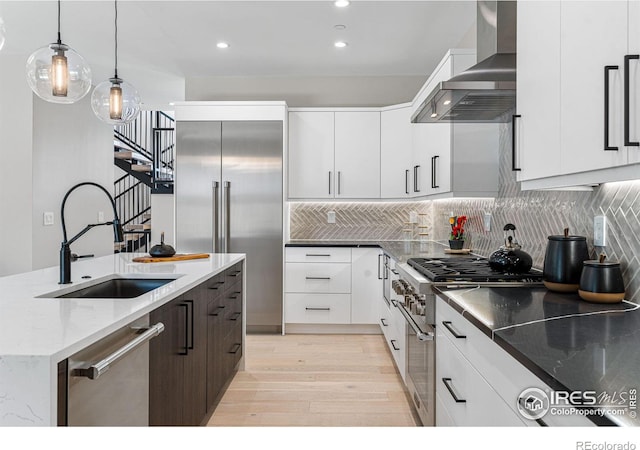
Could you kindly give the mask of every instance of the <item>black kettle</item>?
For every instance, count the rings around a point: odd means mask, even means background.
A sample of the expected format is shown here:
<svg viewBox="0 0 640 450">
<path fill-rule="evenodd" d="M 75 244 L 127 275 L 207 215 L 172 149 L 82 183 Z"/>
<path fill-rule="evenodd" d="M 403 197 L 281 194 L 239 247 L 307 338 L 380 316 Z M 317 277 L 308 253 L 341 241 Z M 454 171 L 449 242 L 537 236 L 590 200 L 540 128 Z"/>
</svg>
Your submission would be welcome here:
<svg viewBox="0 0 640 450">
<path fill-rule="evenodd" d="M 531 269 L 533 263 L 532 258 L 529 254 L 521 250 L 521 247 L 515 239 L 515 233 L 516 227 L 512 224 L 507 224 L 503 227 L 505 239 L 505 245 L 501 246 L 498 250 L 492 253 L 489 259 L 489 266 L 495 271 L 514 274 L 525 273 Z"/>
<path fill-rule="evenodd" d="M 150 256 L 155 257 L 169 257 L 174 256 L 176 252 L 174 248 L 169 245 L 164 243 L 164 231 L 161 234 L 161 243 L 153 246 L 149 252 Z"/>
</svg>

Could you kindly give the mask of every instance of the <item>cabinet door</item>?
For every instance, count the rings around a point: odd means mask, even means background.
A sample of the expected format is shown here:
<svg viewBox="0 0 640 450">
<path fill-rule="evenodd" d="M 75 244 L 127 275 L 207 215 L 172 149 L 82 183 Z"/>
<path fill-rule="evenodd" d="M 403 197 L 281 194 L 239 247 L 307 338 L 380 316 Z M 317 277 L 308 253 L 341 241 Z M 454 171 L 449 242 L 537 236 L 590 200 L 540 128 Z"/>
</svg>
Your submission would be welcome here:
<svg viewBox="0 0 640 450">
<path fill-rule="evenodd" d="M 627 155 L 622 134 L 623 108 L 623 58 L 627 49 L 627 1 L 571 1 L 561 3 L 561 126 L 561 162 L 562 172 L 567 174 L 627 164 Z M 608 88 L 609 102 L 609 121 L 605 124 L 604 109 L 604 97 L 605 93 L 604 68 L 608 65 L 617 65 L 618 69 L 609 71 L 610 81 Z M 605 151 L 605 128 L 609 131 L 608 146 L 618 147 L 618 151 Z"/>
<path fill-rule="evenodd" d="M 414 191 L 418 189 L 414 184 L 414 169 L 412 149 L 412 128 L 410 120 L 411 116 L 411 107 L 407 107 L 381 112 L 381 198 L 397 198 L 410 197 Z"/>
<path fill-rule="evenodd" d="M 149 342 L 150 359 L 149 366 L 150 370 L 149 391 L 149 425 L 162 426 L 180 425 L 184 423 L 183 416 L 183 368 L 187 344 L 185 335 L 188 316 L 187 306 L 179 298 L 150 313 L 150 319 L 152 323 L 162 322 L 165 326 L 165 331 Z"/>
<path fill-rule="evenodd" d="M 640 59 L 629 59 L 629 76 L 630 80 L 629 101 L 629 140 L 632 142 L 640 142 Z M 629 0 L 629 19 L 628 55 L 640 55 L 640 0 Z M 633 145 L 628 147 L 628 159 L 629 163 L 640 163 L 640 146 Z"/>
<path fill-rule="evenodd" d="M 518 173 L 518 181 L 541 178 L 560 174 L 560 132 L 561 128 L 560 115 L 560 73 L 562 64 L 560 50 L 560 1 L 519 1 L 517 9 L 518 30 L 517 47 L 517 112 L 521 117 L 516 119 L 514 123 L 516 137 L 514 166 L 521 169 Z M 601 95 L 600 91 L 590 90 L 583 94 L 591 99 L 591 109 L 597 106 L 596 95 Z"/>
<path fill-rule="evenodd" d="M 334 112 L 313 111 L 315 112 L 289 112 L 289 131 L 288 194 L 289 198 L 334 198 L 334 192 Z"/>
<path fill-rule="evenodd" d="M 425 124 L 414 124 L 412 133 L 414 158 L 417 169 L 417 183 L 419 187 L 417 195 L 432 195 L 451 191 L 451 136 L 452 124 L 427 123 Z"/>
<path fill-rule="evenodd" d="M 335 144 L 336 198 L 351 198 L 355 199 L 374 198 L 380 198 L 380 112 L 335 112 Z"/>
<path fill-rule="evenodd" d="M 381 250 L 377 248 L 354 248 L 352 251 L 352 258 L 351 323 L 358 324 L 374 324 L 378 323 L 379 317 L 379 306 L 380 300 L 383 296 L 382 287 L 382 271 Z"/>
<path fill-rule="evenodd" d="M 183 295 L 183 302 L 187 304 L 188 319 L 187 323 L 188 329 L 187 335 L 188 339 L 188 354 L 184 360 L 183 386 L 184 390 L 183 405 L 183 425 L 199 426 L 206 414 L 207 374 L 207 305 L 201 289 L 196 288 Z"/>
</svg>

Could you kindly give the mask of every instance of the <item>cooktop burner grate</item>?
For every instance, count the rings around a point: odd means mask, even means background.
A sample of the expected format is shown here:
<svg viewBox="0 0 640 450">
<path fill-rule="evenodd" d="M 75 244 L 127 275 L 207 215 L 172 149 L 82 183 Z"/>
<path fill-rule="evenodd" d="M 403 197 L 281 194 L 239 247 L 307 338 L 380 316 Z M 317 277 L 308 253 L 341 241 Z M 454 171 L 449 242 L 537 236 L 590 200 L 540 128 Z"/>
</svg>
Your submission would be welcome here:
<svg viewBox="0 0 640 450">
<path fill-rule="evenodd" d="M 455 258 L 411 258 L 407 261 L 409 265 L 428 279 L 434 282 L 443 282 L 460 281 L 486 283 L 501 282 L 516 282 L 521 283 L 525 282 L 538 283 L 542 282 L 542 272 L 530 271 L 525 273 L 517 274 L 500 273 L 492 270 L 486 258 L 476 257 L 457 257 Z"/>
</svg>

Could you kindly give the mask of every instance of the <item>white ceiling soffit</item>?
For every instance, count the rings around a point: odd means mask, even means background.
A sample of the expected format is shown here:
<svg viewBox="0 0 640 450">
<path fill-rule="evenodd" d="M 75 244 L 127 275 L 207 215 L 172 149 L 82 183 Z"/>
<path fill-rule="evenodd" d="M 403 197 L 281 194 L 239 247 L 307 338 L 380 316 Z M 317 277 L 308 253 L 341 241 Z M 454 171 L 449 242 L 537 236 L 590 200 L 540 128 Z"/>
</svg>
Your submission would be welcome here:
<svg viewBox="0 0 640 450">
<path fill-rule="evenodd" d="M 459 46 L 462 40 L 475 46 L 475 30 L 476 1 L 354 1 L 346 8 L 336 8 L 331 1 L 151 1 L 119 0 L 119 67 L 124 74 L 127 67 L 136 66 L 185 77 L 222 76 L 349 76 L 428 75 L 447 49 Z M 90 64 L 113 66 L 113 1 L 87 0 L 62 0 L 62 39 L 86 58 Z M 7 32 L 7 40 L 3 53 L 28 55 L 35 49 L 56 40 L 56 1 L 1 0 L 0 10 Z M 333 44 L 339 39 L 349 43 L 345 49 L 336 49 Z M 229 42 L 230 48 L 222 50 L 215 47 L 218 41 Z M 337 30 L 334 25 L 344 25 L 347 29 Z"/>
</svg>

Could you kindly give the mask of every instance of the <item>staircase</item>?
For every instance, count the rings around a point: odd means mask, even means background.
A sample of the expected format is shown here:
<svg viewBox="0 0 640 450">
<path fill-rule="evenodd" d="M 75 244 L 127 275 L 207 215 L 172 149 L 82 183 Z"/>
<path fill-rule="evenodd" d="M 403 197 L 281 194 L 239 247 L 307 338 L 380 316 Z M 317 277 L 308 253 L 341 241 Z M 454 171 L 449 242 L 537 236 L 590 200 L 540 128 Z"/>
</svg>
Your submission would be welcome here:
<svg viewBox="0 0 640 450">
<path fill-rule="evenodd" d="M 114 164 L 124 172 L 114 183 L 114 191 L 117 211 L 123 225 L 125 236 L 125 243 L 116 243 L 115 252 L 127 252 L 148 251 L 151 234 L 151 194 L 173 194 L 173 172 L 175 156 L 175 134 L 174 119 L 163 111 L 142 111 L 137 119 L 130 124 L 114 127 Z"/>
</svg>

